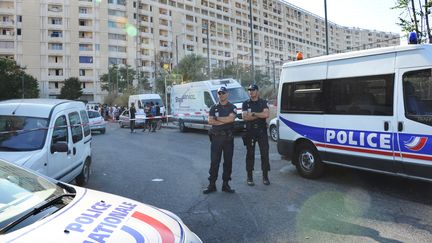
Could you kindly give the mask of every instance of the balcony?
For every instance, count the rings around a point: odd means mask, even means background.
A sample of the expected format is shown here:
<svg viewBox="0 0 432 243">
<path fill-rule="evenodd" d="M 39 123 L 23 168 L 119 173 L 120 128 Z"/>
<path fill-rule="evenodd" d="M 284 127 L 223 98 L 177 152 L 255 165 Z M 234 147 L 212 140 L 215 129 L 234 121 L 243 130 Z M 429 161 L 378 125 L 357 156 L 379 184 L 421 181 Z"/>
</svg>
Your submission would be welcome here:
<svg viewBox="0 0 432 243">
<path fill-rule="evenodd" d="M 15 22 L 12 20 L 7 20 L 9 21 L 4 21 L 0 22 L 0 26 L 3 28 L 14 28 L 15 26 Z"/>
<path fill-rule="evenodd" d="M 141 32 L 140 35 L 142 37 L 153 38 L 153 34 L 152 34 L 149 32 Z"/>
<path fill-rule="evenodd" d="M 59 62 L 57 63 L 52 62 L 48 62 L 48 68 L 64 68 L 64 64 Z"/>
<path fill-rule="evenodd" d="M 64 29 L 63 28 L 63 24 L 53 24 L 49 23 L 48 25 L 47 23 L 47 29 L 60 30 Z"/>
<path fill-rule="evenodd" d="M 15 40 L 15 36 L 14 35 L 10 35 L 10 34 L 8 35 L 0 35 L 0 40 L 5 41 L 11 41 Z"/>
<path fill-rule="evenodd" d="M 0 8 L 0 14 L 5 14 L 14 15 L 15 13 L 15 9 L 14 7 L 11 7 L 7 8 Z"/>
<path fill-rule="evenodd" d="M 65 80 L 66 77 L 64 75 L 60 75 L 58 76 L 52 75 L 52 76 L 48 75 L 48 77 L 47 75 L 48 81 L 57 81 L 61 82 Z"/>
</svg>

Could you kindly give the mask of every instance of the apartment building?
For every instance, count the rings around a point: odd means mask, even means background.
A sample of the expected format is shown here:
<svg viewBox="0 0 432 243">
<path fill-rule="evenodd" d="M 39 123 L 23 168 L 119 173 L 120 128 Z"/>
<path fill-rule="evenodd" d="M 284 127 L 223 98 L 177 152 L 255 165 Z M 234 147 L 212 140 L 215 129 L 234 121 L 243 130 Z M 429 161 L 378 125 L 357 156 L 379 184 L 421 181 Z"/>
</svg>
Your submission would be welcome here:
<svg viewBox="0 0 432 243">
<path fill-rule="evenodd" d="M 108 71 L 108 67 L 113 64 L 128 65 L 137 70 L 142 71 L 149 80 L 153 81 L 163 65 L 168 64 L 172 68 L 186 55 L 194 53 L 207 57 L 209 45 L 209 57 L 212 68 L 235 64 L 250 66 L 252 62 L 251 55 L 250 9 L 248 1 L 242 0 L 66 0 L 1 0 L 0 5 L 0 57 L 12 58 L 28 72 L 40 81 L 41 97 L 57 97 L 66 78 L 78 77 L 81 81 L 85 99 L 102 102 L 106 92 L 101 90 L 99 77 Z M 278 77 L 281 64 L 294 59 L 297 51 L 302 51 L 306 59 L 325 54 L 325 23 L 323 18 L 308 12 L 295 6 L 279 0 L 252 0 L 254 59 L 255 69 L 270 70 Z M 397 34 L 379 31 L 345 27 L 334 23 L 329 23 L 329 49 L 331 53 L 386 46 L 399 45 L 399 38 Z M 137 30 L 137 34 L 128 32 L 130 28 Z"/>
</svg>

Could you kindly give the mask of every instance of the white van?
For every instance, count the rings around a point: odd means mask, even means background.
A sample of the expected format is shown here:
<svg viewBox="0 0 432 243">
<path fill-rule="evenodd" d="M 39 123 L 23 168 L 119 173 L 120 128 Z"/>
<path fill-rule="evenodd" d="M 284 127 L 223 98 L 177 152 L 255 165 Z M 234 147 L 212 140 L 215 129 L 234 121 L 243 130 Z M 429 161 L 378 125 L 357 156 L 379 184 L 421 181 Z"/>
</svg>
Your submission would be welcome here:
<svg viewBox="0 0 432 243">
<path fill-rule="evenodd" d="M 198 243 L 202 242 L 182 221 L 179 217 L 172 212 L 126 198 L 110 194 L 62 183 L 36 174 L 1 160 L 0 161 L 0 242 L 165 242 L 188 243 Z"/>
<path fill-rule="evenodd" d="M 244 129 L 244 121 L 242 120 L 241 111 L 242 103 L 249 98 L 244 88 L 234 79 L 222 79 L 220 80 L 211 80 L 186 83 L 187 84 L 174 85 L 171 90 L 171 114 L 175 117 L 178 122 L 180 131 L 185 132 L 188 128 L 203 129 L 209 130 L 212 126 L 208 124 L 208 113 L 212 105 L 218 102 L 217 89 L 222 86 L 224 86 L 228 89 L 229 95 L 228 100 L 237 107 L 237 117 L 235 120 L 235 129 Z"/>
<path fill-rule="evenodd" d="M 147 103 L 149 103 L 153 102 L 154 105 L 159 104 L 159 105 L 161 109 L 161 113 L 165 110 L 164 108 L 164 104 L 159 94 L 139 94 L 135 95 L 130 95 L 129 98 L 128 103 L 129 108 L 133 102 L 138 113 L 144 112 L 144 108 Z"/>
<path fill-rule="evenodd" d="M 88 117 L 85 106 L 83 102 L 53 99 L 23 99 L 19 100 L 9 100 L 0 102 L 0 158 L 5 160 L 12 161 L 18 165 L 31 169 L 49 177 L 66 182 L 69 182 L 75 179 L 78 185 L 85 185 L 89 178 L 91 159 L 91 140 L 92 140 Z"/>
<path fill-rule="evenodd" d="M 283 64 L 278 95 L 278 129 L 279 133 L 278 150 L 281 155 L 292 158 L 292 162 L 303 177 L 314 178 L 322 174 L 325 164 L 333 164 L 377 172 L 427 180 L 432 180 L 432 45 L 410 45 L 361 51 L 325 56 Z"/>
</svg>

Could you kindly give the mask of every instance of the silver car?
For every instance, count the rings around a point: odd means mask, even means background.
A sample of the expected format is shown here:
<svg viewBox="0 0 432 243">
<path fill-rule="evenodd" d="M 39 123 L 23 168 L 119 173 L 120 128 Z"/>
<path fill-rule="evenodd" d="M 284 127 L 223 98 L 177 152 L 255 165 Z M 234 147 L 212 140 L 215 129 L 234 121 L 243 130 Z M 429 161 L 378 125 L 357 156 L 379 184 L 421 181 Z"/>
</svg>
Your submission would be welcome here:
<svg viewBox="0 0 432 243">
<path fill-rule="evenodd" d="M 99 112 L 95 111 L 88 110 L 87 113 L 88 113 L 89 121 L 90 128 L 92 132 L 97 131 L 98 131 L 102 134 L 104 134 L 106 131 L 106 122 Z"/>
</svg>

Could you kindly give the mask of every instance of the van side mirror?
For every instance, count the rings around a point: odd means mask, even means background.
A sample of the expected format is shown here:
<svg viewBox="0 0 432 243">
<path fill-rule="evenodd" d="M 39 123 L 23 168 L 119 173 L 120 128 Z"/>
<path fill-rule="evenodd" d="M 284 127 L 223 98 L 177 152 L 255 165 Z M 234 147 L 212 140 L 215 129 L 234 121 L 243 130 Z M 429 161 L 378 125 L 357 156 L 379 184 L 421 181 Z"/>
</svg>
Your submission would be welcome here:
<svg viewBox="0 0 432 243">
<path fill-rule="evenodd" d="M 51 153 L 58 152 L 68 152 L 68 144 L 65 142 L 56 142 L 56 143 L 51 145 Z"/>
</svg>

